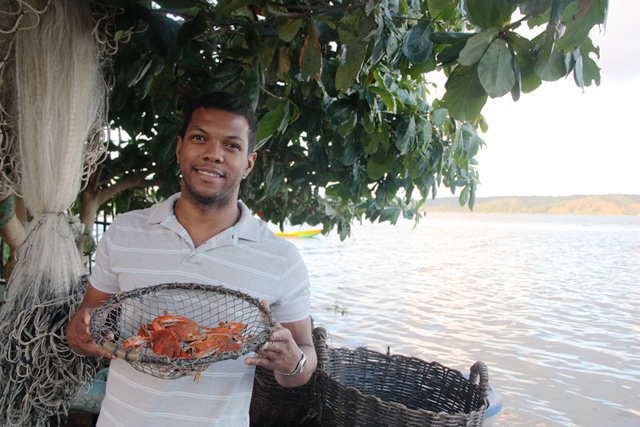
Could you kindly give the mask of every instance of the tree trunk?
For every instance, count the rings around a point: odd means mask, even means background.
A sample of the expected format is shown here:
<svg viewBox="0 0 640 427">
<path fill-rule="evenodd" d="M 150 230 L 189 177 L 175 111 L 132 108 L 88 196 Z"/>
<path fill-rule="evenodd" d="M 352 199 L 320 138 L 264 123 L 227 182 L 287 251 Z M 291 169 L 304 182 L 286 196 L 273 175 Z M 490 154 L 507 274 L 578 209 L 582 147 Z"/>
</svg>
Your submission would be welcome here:
<svg viewBox="0 0 640 427">
<path fill-rule="evenodd" d="M 26 219 L 26 209 L 20 198 L 15 195 L 15 209 L 11 212 L 7 212 L 6 215 L 10 217 L 0 229 L 0 238 L 9 246 L 10 252 L 10 257 L 5 267 L 4 276 L 7 282 L 15 265 L 14 252 L 24 240 L 26 236 L 26 230 L 23 223 Z M 13 193 L 8 193 L 2 197 L 0 203 L 1 203 L 8 199 Z"/>
</svg>

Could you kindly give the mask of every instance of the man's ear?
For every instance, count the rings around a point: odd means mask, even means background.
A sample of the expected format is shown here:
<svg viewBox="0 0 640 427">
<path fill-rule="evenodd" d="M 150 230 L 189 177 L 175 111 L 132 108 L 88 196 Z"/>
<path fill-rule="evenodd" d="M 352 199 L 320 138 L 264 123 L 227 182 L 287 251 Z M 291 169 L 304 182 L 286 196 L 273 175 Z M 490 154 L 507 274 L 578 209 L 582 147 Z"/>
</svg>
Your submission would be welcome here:
<svg viewBox="0 0 640 427">
<path fill-rule="evenodd" d="M 178 136 L 177 140 L 176 151 L 176 159 L 179 164 L 180 161 L 180 152 L 182 144 L 182 137 Z"/>
<path fill-rule="evenodd" d="M 248 155 L 247 160 L 247 166 L 244 173 L 244 178 L 246 178 L 253 168 L 255 164 L 255 162 L 257 158 L 257 152 L 253 152 Z"/>
</svg>

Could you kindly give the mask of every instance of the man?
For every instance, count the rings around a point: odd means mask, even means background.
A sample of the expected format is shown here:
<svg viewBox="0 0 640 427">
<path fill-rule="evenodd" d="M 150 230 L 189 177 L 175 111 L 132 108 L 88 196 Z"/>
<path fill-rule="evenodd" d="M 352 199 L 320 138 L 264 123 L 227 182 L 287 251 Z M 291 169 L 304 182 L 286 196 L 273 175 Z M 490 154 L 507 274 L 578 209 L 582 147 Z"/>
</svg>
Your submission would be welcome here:
<svg viewBox="0 0 640 427">
<path fill-rule="evenodd" d="M 186 114 L 175 152 L 182 176 L 181 192 L 150 208 L 119 215 L 101 239 L 96 255 L 96 262 L 84 300 L 67 327 L 67 341 L 77 353 L 87 356 L 96 355 L 111 358 L 106 390 L 97 426 L 248 426 L 255 365 L 273 370 L 276 380 L 285 387 L 301 386 L 308 381 L 316 366 L 310 317 L 309 284 L 307 269 L 294 245 L 274 235 L 263 221 L 256 219 L 238 198 L 240 182 L 253 168 L 257 155 L 254 150 L 258 122 L 250 106 L 235 95 L 217 92 L 198 97 Z M 91 342 L 88 326 L 91 313 L 108 297 L 121 291 L 168 282 L 185 282 L 221 285 L 244 292 L 268 303 L 278 323 L 268 343 L 259 351 L 238 359 L 213 363 L 201 376 L 197 383 L 189 376 L 173 380 L 160 379 L 138 371 Z"/>
</svg>

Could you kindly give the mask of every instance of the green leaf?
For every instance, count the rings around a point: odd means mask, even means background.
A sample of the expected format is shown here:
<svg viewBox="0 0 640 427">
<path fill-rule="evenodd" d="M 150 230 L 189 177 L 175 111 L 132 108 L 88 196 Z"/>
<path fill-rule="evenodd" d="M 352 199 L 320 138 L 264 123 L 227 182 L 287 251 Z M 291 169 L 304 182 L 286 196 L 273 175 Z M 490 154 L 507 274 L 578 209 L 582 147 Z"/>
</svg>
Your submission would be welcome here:
<svg viewBox="0 0 640 427">
<path fill-rule="evenodd" d="M 375 129 L 375 124 L 373 112 L 372 112 L 370 107 L 367 105 L 360 114 L 362 126 L 367 134 L 372 134 Z"/>
<path fill-rule="evenodd" d="M 409 120 L 401 122 L 398 126 L 396 132 L 396 138 L 395 144 L 399 151 L 401 155 L 406 154 L 413 145 L 415 141 L 416 131 L 416 125 L 415 120 L 412 115 Z"/>
<path fill-rule="evenodd" d="M 349 143 L 345 148 L 343 152 L 340 160 L 341 160 L 342 165 L 349 166 L 353 165 L 357 160 L 360 153 L 360 148 L 358 144 Z"/>
<path fill-rule="evenodd" d="M 191 41 L 206 32 L 208 28 L 205 16 L 203 12 L 199 12 L 196 17 L 183 23 L 178 31 L 177 38 L 177 43 L 181 46 L 188 47 Z"/>
<path fill-rule="evenodd" d="M 535 72 L 535 66 L 537 58 L 534 52 L 535 44 L 531 41 L 521 36 L 511 32 L 508 36 L 508 45 L 514 50 L 514 70 L 516 70 L 516 77 L 520 85 L 519 90 L 524 93 L 528 93 L 540 86 L 542 82 L 540 78 Z"/>
<path fill-rule="evenodd" d="M 521 79 L 521 75 L 518 61 L 515 55 L 512 56 L 512 61 L 514 72 L 516 82 L 511 90 L 512 98 L 516 103 L 520 99 L 522 83 Z"/>
<path fill-rule="evenodd" d="M 153 62 L 153 58 L 140 57 L 134 62 L 126 69 L 125 74 L 126 81 L 128 86 L 131 87 L 137 84 L 144 77 L 151 67 Z"/>
<path fill-rule="evenodd" d="M 458 61 L 461 65 L 470 66 L 474 64 L 480 60 L 489 46 L 492 44 L 498 33 L 498 29 L 491 29 L 491 30 L 478 33 L 470 38 L 469 39 L 459 55 Z"/>
<path fill-rule="evenodd" d="M 170 62 L 176 62 L 181 59 L 183 50 L 177 43 L 177 36 L 179 29 L 179 25 L 175 20 L 163 15 L 157 14 L 151 14 L 149 22 L 150 26 L 153 30 L 153 35 L 150 39 L 150 42 L 154 48 L 155 52 L 160 56 Z"/>
<path fill-rule="evenodd" d="M 426 117 L 422 116 L 416 116 L 416 139 L 417 149 L 423 151 L 423 152 L 427 151 L 432 137 L 432 124 Z"/>
<path fill-rule="evenodd" d="M 571 0 L 553 0 L 552 2 L 549 19 L 547 26 L 544 33 L 544 37 L 542 46 L 540 50 L 543 60 L 548 61 L 555 48 L 556 31 L 561 20 L 565 9 Z"/>
<path fill-rule="evenodd" d="M 289 102 L 280 102 L 276 109 L 267 113 L 260 119 L 258 129 L 256 141 L 256 150 L 263 146 L 266 142 L 284 126 L 288 123 L 289 117 Z"/>
<path fill-rule="evenodd" d="M 345 123 L 352 122 L 355 116 L 357 118 L 357 113 L 356 106 L 348 99 L 341 99 L 336 101 L 335 101 L 329 105 L 326 111 L 328 116 L 331 120 L 333 124 L 339 126 Z"/>
<path fill-rule="evenodd" d="M 259 99 L 260 91 L 259 76 L 257 70 L 254 68 L 252 68 L 247 76 L 245 83 L 241 88 L 238 94 L 243 97 L 252 107 L 255 111 L 257 108 Z"/>
<path fill-rule="evenodd" d="M 594 26 L 601 24 L 605 22 L 606 11 L 608 0 L 594 0 L 591 2 L 585 2 L 585 8 L 581 9 L 582 2 L 573 2 L 567 5 L 562 16 L 562 20 L 566 26 L 564 33 L 555 43 L 555 48 L 565 53 L 573 51 L 581 45 L 585 40 Z"/>
<path fill-rule="evenodd" d="M 479 115 L 487 100 L 488 96 L 478 78 L 477 73 L 477 66 L 465 67 L 467 66 L 457 66 L 447 81 L 445 86 L 447 91 L 443 97 L 450 115 L 457 120 L 466 121 L 471 120 Z"/>
<path fill-rule="evenodd" d="M 279 38 L 287 43 L 292 41 L 295 37 L 304 24 L 304 21 L 301 19 L 294 19 L 278 18 L 276 21 L 276 30 Z"/>
<path fill-rule="evenodd" d="M 438 20 L 451 20 L 457 18 L 457 7 L 460 0 L 427 0 L 427 6 L 431 17 Z"/>
<path fill-rule="evenodd" d="M 441 127 L 447 119 L 448 117 L 448 111 L 444 108 L 440 108 L 432 112 L 431 117 L 431 122 L 434 126 Z"/>
<path fill-rule="evenodd" d="M 252 3 L 252 0 L 219 0 L 216 4 L 214 11 L 218 14 L 224 14 L 231 13 L 235 11 L 239 10 L 247 6 Z"/>
<path fill-rule="evenodd" d="M 392 224 L 396 224 L 402 211 L 400 207 L 394 206 L 384 208 L 380 214 L 379 218 L 379 222 L 384 222 L 388 221 Z"/>
<path fill-rule="evenodd" d="M 395 113 L 396 111 L 396 104 L 395 99 L 391 93 L 385 88 L 381 88 L 376 86 L 370 86 L 369 89 L 370 91 L 380 97 L 390 112 Z"/>
<path fill-rule="evenodd" d="M 463 205 L 467 204 L 469 197 L 469 185 L 466 185 L 462 190 L 459 197 L 459 202 L 460 206 L 465 206 Z"/>
<path fill-rule="evenodd" d="M 530 0 L 525 3 L 520 5 L 520 9 L 521 13 L 526 15 L 533 16 L 537 16 L 543 13 L 548 10 L 551 6 L 553 0 Z"/>
<path fill-rule="evenodd" d="M 345 63 L 340 66 L 336 71 L 335 86 L 338 91 L 343 91 L 349 88 L 356 79 L 362 67 L 367 51 L 368 43 L 359 40 L 351 43 L 347 48 Z"/>
<path fill-rule="evenodd" d="M 466 0 L 464 3 L 466 9 L 468 13 L 468 18 L 474 25 L 485 28 L 500 27 L 504 23 L 510 20 L 511 16 L 516 11 L 516 5 L 509 0 Z"/>
<path fill-rule="evenodd" d="M 303 80 L 313 79 L 317 81 L 320 79 L 322 68 L 322 58 L 319 41 L 317 37 L 316 29 L 314 25 L 310 23 L 309 28 L 309 33 L 306 38 L 300 54 L 300 67 Z"/>
<path fill-rule="evenodd" d="M 368 175 L 370 179 L 375 180 L 381 179 L 396 163 L 396 156 L 388 155 L 380 150 L 372 156 L 367 163 L 366 170 Z"/>
<path fill-rule="evenodd" d="M 583 59 L 582 55 L 579 54 L 577 58 L 576 59 L 573 69 L 574 81 L 575 81 L 577 86 L 583 89 L 585 87 L 583 67 Z"/>
<path fill-rule="evenodd" d="M 472 182 L 470 185 L 471 185 L 470 194 L 468 205 L 470 210 L 473 211 L 475 205 L 476 197 L 476 187 L 475 183 Z"/>
<path fill-rule="evenodd" d="M 567 74 L 567 68 L 564 55 L 559 51 L 555 49 L 547 61 L 544 60 L 544 56 L 540 55 L 535 66 L 535 72 L 543 81 L 556 81 L 566 76 Z"/>
<path fill-rule="evenodd" d="M 510 92 L 516 82 L 515 76 L 512 63 L 513 57 L 505 41 L 501 39 L 497 39 L 489 46 L 478 65 L 478 75 L 483 87 L 489 96 L 493 98 L 502 96 Z"/>
<path fill-rule="evenodd" d="M 152 140 L 150 144 L 150 150 L 159 164 L 167 164 L 175 159 L 175 151 L 177 138 L 180 130 L 177 126 L 166 126 L 163 128 L 158 128 L 158 134 Z"/>
<path fill-rule="evenodd" d="M 601 77 L 600 74 L 600 69 L 597 65 L 595 61 L 591 58 L 581 49 L 582 61 L 582 66 L 583 80 L 584 86 L 589 87 L 593 81 L 599 87 Z"/>
<path fill-rule="evenodd" d="M 410 28 L 405 34 L 403 41 L 402 51 L 409 60 L 414 63 L 421 63 L 427 61 L 431 54 L 433 49 L 433 43 L 430 38 L 432 27 L 430 22 L 424 21 Z"/>
<path fill-rule="evenodd" d="M 443 49 L 437 55 L 437 61 L 444 66 L 453 65 L 459 59 L 460 53 L 466 45 L 466 40 L 462 40 L 447 46 Z"/>
<path fill-rule="evenodd" d="M 437 44 L 453 44 L 460 41 L 466 40 L 475 35 L 472 33 L 448 32 L 439 32 L 435 33 L 430 33 L 430 40 Z"/>
</svg>

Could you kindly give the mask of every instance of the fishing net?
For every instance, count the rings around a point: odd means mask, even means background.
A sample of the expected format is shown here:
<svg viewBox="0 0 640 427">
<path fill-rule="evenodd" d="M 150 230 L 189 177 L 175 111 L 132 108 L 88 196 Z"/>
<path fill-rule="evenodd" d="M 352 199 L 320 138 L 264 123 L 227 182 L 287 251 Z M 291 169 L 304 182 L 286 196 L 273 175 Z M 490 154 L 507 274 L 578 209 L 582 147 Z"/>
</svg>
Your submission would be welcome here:
<svg viewBox="0 0 640 427">
<path fill-rule="evenodd" d="M 267 342 L 275 327 L 275 322 L 269 310 L 256 299 L 240 292 L 223 287 L 188 283 L 168 283 L 125 292 L 112 297 L 93 313 L 90 324 L 90 329 L 93 341 L 129 363 L 137 370 L 164 379 L 173 379 L 188 375 L 198 374 L 215 362 L 236 358 L 258 349 Z M 158 354 L 159 348 L 170 348 L 170 354 Z M 157 328 L 153 329 L 154 319 Z M 128 345 L 133 340 L 136 344 Z M 184 326 L 195 326 L 188 329 Z"/>
<path fill-rule="evenodd" d="M 94 377 L 97 360 L 78 356 L 67 345 L 65 334 L 69 318 L 79 305 L 85 290 L 84 270 L 76 244 L 77 233 L 67 212 L 75 200 L 85 180 L 106 153 L 106 88 L 100 68 L 105 48 L 97 35 L 98 20 L 89 0 L 0 0 L 0 182 L 0 192 L 11 190 L 22 197 L 30 215 L 25 240 L 16 251 L 16 265 L 9 279 L 0 316 L 0 426 L 48 426 L 52 417 L 68 411 L 69 401 L 85 383 Z"/>
</svg>

